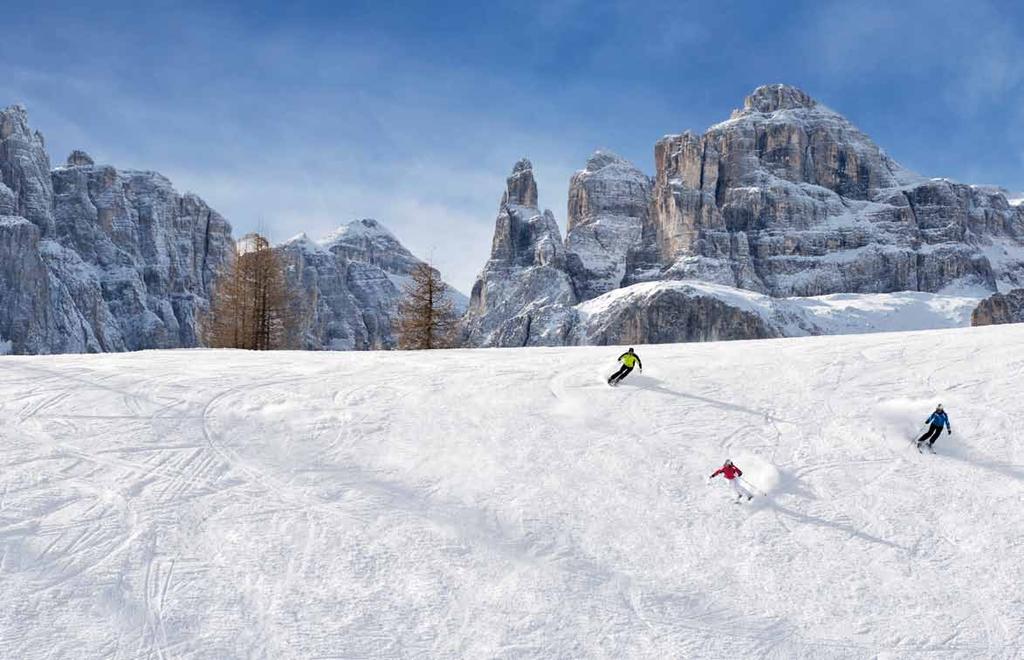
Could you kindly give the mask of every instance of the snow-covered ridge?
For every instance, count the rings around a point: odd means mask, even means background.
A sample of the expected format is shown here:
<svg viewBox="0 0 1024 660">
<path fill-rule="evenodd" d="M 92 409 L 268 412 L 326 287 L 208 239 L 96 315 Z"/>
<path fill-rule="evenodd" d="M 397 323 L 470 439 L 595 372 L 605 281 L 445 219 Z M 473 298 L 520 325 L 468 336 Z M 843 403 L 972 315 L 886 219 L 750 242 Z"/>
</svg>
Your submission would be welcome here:
<svg viewBox="0 0 1024 660">
<path fill-rule="evenodd" d="M 1024 286 L 1024 207 L 1003 190 L 917 175 L 899 164 L 847 119 L 795 87 L 780 84 L 757 87 L 729 119 L 699 135 L 688 131 L 663 137 L 655 146 L 655 177 L 651 180 L 624 159 L 600 150 L 571 178 L 565 249 L 553 259 L 537 259 L 537 244 L 551 244 L 558 231 L 539 232 L 498 214 L 490 259 L 475 290 L 479 308 L 487 312 L 468 319 L 470 345 L 541 345 L 615 341 L 681 341 L 961 325 L 969 317 L 964 306 L 994 293 Z M 586 302 L 624 288 L 608 309 L 615 316 L 594 335 Z M 516 165 L 504 199 L 535 198 L 531 167 Z M 688 286 L 626 288 L 653 281 L 688 281 Z M 724 291 L 736 289 L 762 294 L 756 311 L 749 307 L 753 297 Z M 699 281 L 724 286 L 714 295 L 696 286 Z M 949 288 L 972 290 L 970 296 L 951 296 Z M 840 293 L 864 296 L 857 305 Z"/>
<path fill-rule="evenodd" d="M 353 240 L 386 241 L 398 243 L 397 238 L 385 226 L 375 219 L 366 218 L 352 221 L 343 225 L 326 235 L 317 242 L 321 245 L 327 247 L 342 242 Z"/>
<path fill-rule="evenodd" d="M 836 294 L 808 297 L 775 298 L 747 290 L 696 280 L 643 282 L 615 290 L 577 306 L 584 332 L 592 332 L 592 328 L 601 325 L 607 316 L 628 309 L 643 309 L 655 296 L 671 291 L 715 299 L 731 307 L 757 316 L 780 336 L 796 337 L 809 335 L 887 332 L 966 327 L 971 325 L 971 313 L 988 292 L 978 287 L 937 293 L 907 291 L 903 292 L 867 294 Z"/>
<path fill-rule="evenodd" d="M 312 252 L 322 251 L 322 247 L 318 242 L 311 239 L 305 231 L 300 233 L 280 243 L 277 247 L 289 247 Z"/>
<path fill-rule="evenodd" d="M 238 351 L 153 351 L 116 355 L 0 358 L 0 538 L 2 655 L 27 660 L 108 656 L 220 658 L 409 657 L 807 658 L 1014 658 L 1024 646 L 1021 490 L 1024 447 L 1017 439 L 1024 333 L 1022 325 L 910 333 L 637 347 L 645 367 L 614 389 L 604 385 L 621 347 L 400 352 L 254 353 Z M 939 437 L 936 456 L 918 454 L 909 443 L 940 400 L 950 414 L 953 434 Z M 763 495 L 737 506 L 726 483 L 706 478 L 729 457 Z"/>
<path fill-rule="evenodd" d="M 396 345 L 395 330 L 399 304 L 411 274 L 423 262 L 402 245 L 394 235 L 375 219 L 359 219 L 341 226 L 317 241 L 302 233 L 276 246 L 284 261 L 287 281 L 302 299 L 311 301 L 312 310 L 307 312 L 308 326 L 304 331 L 303 348 L 315 350 L 387 349 Z M 449 286 L 450 298 L 459 314 L 465 309 L 468 301 L 464 294 Z"/>
<path fill-rule="evenodd" d="M 341 225 L 318 239 L 314 240 L 305 232 L 301 232 L 279 244 L 281 246 L 292 246 L 312 250 L 329 250 L 333 245 L 354 241 L 365 241 L 391 243 L 401 250 L 405 250 L 394 234 L 381 223 L 374 219 L 359 219 Z"/>
</svg>

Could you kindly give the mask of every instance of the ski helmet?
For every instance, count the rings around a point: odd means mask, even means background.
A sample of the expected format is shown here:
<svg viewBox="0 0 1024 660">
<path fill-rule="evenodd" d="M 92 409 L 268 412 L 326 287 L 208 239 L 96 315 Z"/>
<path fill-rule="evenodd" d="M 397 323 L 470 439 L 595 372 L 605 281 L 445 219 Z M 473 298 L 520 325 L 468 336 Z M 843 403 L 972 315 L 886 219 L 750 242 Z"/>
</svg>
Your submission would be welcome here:
<svg viewBox="0 0 1024 660">
<path fill-rule="evenodd" d="M 634 351 L 633 347 L 630 347 L 628 350 L 629 353 L 633 353 Z"/>
<path fill-rule="evenodd" d="M 941 411 L 942 409 L 943 411 L 943 406 L 940 402 L 938 405 L 937 403 L 937 407 L 936 409 Z"/>
<path fill-rule="evenodd" d="M 725 465 L 733 465 L 733 463 L 730 458 L 725 460 Z"/>
</svg>

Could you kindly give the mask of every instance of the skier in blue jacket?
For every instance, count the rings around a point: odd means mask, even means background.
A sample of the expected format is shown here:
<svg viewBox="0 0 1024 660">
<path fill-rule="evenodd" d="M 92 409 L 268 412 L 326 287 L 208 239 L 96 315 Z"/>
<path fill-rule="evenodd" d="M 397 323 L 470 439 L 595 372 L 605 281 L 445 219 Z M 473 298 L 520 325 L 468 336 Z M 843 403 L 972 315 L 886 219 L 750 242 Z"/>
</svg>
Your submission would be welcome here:
<svg viewBox="0 0 1024 660">
<path fill-rule="evenodd" d="M 925 441 L 930 450 L 935 441 L 939 437 L 944 426 L 950 435 L 952 433 L 948 414 L 944 411 L 942 404 L 938 404 L 934 412 L 928 418 L 924 423 L 930 425 L 928 430 L 917 440 L 919 450 Z"/>
</svg>

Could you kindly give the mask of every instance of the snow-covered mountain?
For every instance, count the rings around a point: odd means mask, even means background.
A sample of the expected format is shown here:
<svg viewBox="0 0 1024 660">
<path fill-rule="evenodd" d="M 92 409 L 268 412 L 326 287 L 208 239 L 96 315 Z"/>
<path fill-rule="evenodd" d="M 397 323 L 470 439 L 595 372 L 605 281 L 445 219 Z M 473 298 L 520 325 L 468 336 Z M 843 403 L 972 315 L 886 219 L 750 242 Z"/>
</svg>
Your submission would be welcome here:
<svg viewBox="0 0 1024 660">
<path fill-rule="evenodd" d="M 902 168 L 846 119 L 792 86 L 768 85 L 754 90 L 732 117 L 701 134 L 668 135 L 655 144 L 654 178 L 610 151 L 597 151 L 571 179 L 565 240 L 552 212 L 541 208 L 532 164 L 525 158 L 514 165 L 500 202 L 490 256 L 467 299 L 453 292 L 458 308 L 467 308 L 461 332 L 467 346 L 561 345 L 599 342 L 693 341 L 902 327 L 910 330 L 966 324 L 965 303 L 1024 286 L 1024 208 L 1019 197 L 996 188 L 921 177 Z M 41 134 L 30 130 L 24 108 L 15 106 L 0 112 L 0 350 L 21 353 L 112 351 L 197 345 L 197 318 L 207 304 L 215 274 L 233 257 L 230 225 L 194 194 L 179 195 L 162 175 L 95 165 L 86 153 L 74 152 L 64 166 L 51 170 Z M 301 235 L 277 247 L 287 262 L 290 282 L 304 293 L 296 307 L 309 321 L 303 345 L 311 349 L 392 348 L 392 328 L 402 283 L 419 260 L 375 220 L 359 220 L 318 242 Z M 858 310 L 896 309 L 888 320 Z M 852 304 L 850 294 L 868 297 Z"/>
<path fill-rule="evenodd" d="M 500 203 L 490 257 L 472 289 L 468 310 L 463 320 L 465 340 L 469 346 L 519 346 L 537 343 L 538 332 L 533 323 L 552 334 L 551 344 L 561 344 L 567 329 L 560 326 L 575 323 L 572 305 L 579 301 L 569 272 L 580 268 L 578 256 L 573 265 L 568 264 L 559 228 L 550 210 L 539 211 L 538 192 L 530 160 L 522 159 L 513 168 Z"/>
<path fill-rule="evenodd" d="M 604 384 L 621 347 L 401 352 L 265 353 L 191 350 L 84 356 L 0 357 L 0 633 L 4 658 L 436 658 L 1017 658 L 1024 647 L 1024 563 L 1021 558 L 1024 446 L 1019 440 L 1019 394 L 1024 388 L 1024 325 L 926 332 L 638 347 L 645 368 L 612 390 Z M 938 401 L 950 412 L 953 434 L 939 437 L 936 456 L 918 454 L 909 443 Z M 728 457 L 765 496 L 737 506 L 726 483 L 706 479 Z"/>
<path fill-rule="evenodd" d="M 308 305 L 303 336 L 304 348 L 315 350 L 391 349 L 397 344 L 394 329 L 403 289 L 415 267 L 424 263 L 403 246 L 394 235 L 374 219 L 360 219 L 344 225 L 320 240 L 314 241 L 301 234 L 275 247 L 284 262 L 287 280 L 293 291 L 301 292 L 301 304 Z M 462 313 L 468 304 L 465 296 L 449 285 L 449 292 L 458 313 Z"/>
<path fill-rule="evenodd" d="M 207 306 L 215 276 L 235 255 L 229 223 L 194 194 L 179 194 L 165 177 L 155 172 L 132 171 L 97 165 L 85 152 L 74 151 L 63 166 L 51 170 L 42 135 L 30 129 L 26 109 L 15 105 L 0 112 L 0 353 L 102 352 L 198 346 L 198 317 Z M 308 321 L 303 346 L 312 349 L 356 349 L 393 347 L 392 328 L 403 284 L 419 260 L 375 220 L 357 220 L 316 243 L 301 235 L 278 247 L 288 266 L 288 279 L 303 294 L 295 305 Z M 460 314 L 468 305 L 466 297 L 452 288 L 452 298 Z"/>
<path fill-rule="evenodd" d="M 779 296 L 890 292 L 904 290 L 936 292 L 950 286 L 1008 287 L 1024 283 L 1024 210 L 1010 205 L 1003 191 L 918 176 L 903 169 L 846 119 L 793 87 L 773 85 L 756 89 L 729 120 L 711 127 L 702 137 L 687 133 L 663 138 L 655 147 L 656 172 L 652 218 L 664 277 L 693 277 Z"/>
<path fill-rule="evenodd" d="M 97 165 L 84 153 L 74 152 L 64 167 L 51 170 L 42 135 L 30 129 L 26 111 L 18 105 L 0 111 L 0 342 L 18 353 L 93 352 L 196 346 L 197 315 L 206 307 L 214 276 L 233 254 L 229 224 L 195 195 L 177 193 L 168 180 L 155 172 L 128 171 Z"/>
<path fill-rule="evenodd" d="M 757 88 L 731 117 L 698 136 L 690 132 L 663 137 L 655 146 L 655 176 L 652 182 L 633 165 L 608 152 L 597 152 L 570 183 L 568 235 L 564 247 L 539 278 L 536 260 L 507 265 L 498 247 L 507 243 L 508 225 L 499 215 L 493 252 L 478 281 L 485 303 L 471 308 L 469 338 L 476 345 L 556 345 L 611 337 L 603 328 L 588 328 L 590 314 L 576 305 L 640 283 L 692 280 L 743 290 L 702 289 L 700 303 L 674 286 L 637 289 L 642 295 L 613 295 L 609 304 L 633 306 L 622 318 L 630 318 L 632 341 L 670 341 L 712 339 L 728 324 L 730 335 L 763 337 L 771 320 L 738 323 L 744 309 L 730 307 L 748 291 L 778 298 L 813 297 L 835 294 L 883 294 L 913 292 L 939 295 L 933 307 L 943 307 L 945 296 L 977 302 L 989 294 L 1024 285 L 1024 205 L 1003 190 L 921 177 L 902 168 L 846 119 L 792 86 L 770 85 Z M 934 318 L 913 314 L 920 297 L 898 294 L 885 304 L 911 307 L 901 320 Z"/>
<path fill-rule="evenodd" d="M 597 151 L 588 161 L 586 167 L 574 175 L 570 180 L 566 243 L 567 251 L 579 257 L 580 267 L 573 276 L 580 298 L 586 300 L 620 287 L 628 279 L 636 276 L 637 247 L 643 244 L 644 229 L 650 224 L 649 217 L 652 182 L 647 176 L 623 158 L 606 151 Z"/>
</svg>

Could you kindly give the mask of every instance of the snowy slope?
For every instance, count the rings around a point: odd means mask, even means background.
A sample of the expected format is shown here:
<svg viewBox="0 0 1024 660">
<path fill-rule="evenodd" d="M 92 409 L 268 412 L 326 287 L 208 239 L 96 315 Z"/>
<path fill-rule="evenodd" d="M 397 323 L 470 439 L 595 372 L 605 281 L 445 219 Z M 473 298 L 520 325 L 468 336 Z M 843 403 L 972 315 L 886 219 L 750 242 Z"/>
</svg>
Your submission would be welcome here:
<svg viewBox="0 0 1024 660">
<path fill-rule="evenodd" d="M 1017 433 L 1024 380 L 1024 325 L 938 331 L 639 347 L 646 369 L 612 390 L 602 383 L 620 349 L 602 347 L 398 353 L 252 353 L 204 351 L 0 358 L 0 649 L 11 658 L 240 658 L 389 657 L 1012 658 L 1024 649 L 1024 451 Z M 940 399 L 951 414 L 954 434 L 941 436 L 938 456 L 920 456 L 907 442 Z M 771 496 L 735 506 L 724 483 L 704 480 L 728 456 Z"/>
</svg>

